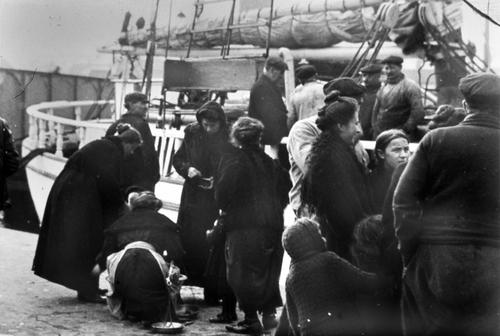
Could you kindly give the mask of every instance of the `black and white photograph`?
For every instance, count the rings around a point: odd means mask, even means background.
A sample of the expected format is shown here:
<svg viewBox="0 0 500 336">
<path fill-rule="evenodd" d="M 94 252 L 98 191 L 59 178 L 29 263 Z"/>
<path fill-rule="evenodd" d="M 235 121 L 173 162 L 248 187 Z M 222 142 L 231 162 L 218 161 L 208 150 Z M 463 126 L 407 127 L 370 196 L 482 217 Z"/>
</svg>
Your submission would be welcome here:
<svg viewBox="0 0 500 336">
<path fill-rule="evenodd" d="M 500 336 L 500 0 L 0 0 L 0 336 L 105 336 L 173 334 L 184 335 L 325 336 Z"/>
</svg>

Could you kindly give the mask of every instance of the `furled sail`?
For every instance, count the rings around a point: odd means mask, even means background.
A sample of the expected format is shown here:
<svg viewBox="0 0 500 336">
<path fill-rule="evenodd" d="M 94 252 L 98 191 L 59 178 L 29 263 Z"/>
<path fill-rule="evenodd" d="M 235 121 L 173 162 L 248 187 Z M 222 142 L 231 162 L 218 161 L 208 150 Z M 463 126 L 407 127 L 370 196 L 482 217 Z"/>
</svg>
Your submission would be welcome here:
<svg viewBox="0 0 500 336">
<path fill-rule="evenodd" d="M 326 48 L 344 41 L 356 43 L 364 40 L 376 18 L 378 6 L 388 1 L 378 0 L 295 0 L 279 2 L 272 12 L 272 20 L 269 47 L 286 47 L 290 49 L 307 48 Z M 250 45 L 265 48 L 269 31 L 267 25 L 271 12 L 270 8 L 264 8 L 244 10 L 235 16 L 232 24 L 240 28 L 232 28 L 231 45 Z M 191 47 L 196 48 L 207 49 L 225 44 L 227 40 L 227 29 L 230 12 L 216 17 L 204 17 L 200 15 L 196 21 L 195 29 L 198 33 L 193 34 Z M 184 20 L 182 23 L 172 26 L 170 31 L 169 48 L 174 49 L 187 49 L 191 36 L 192 20 Z M 129 45 L 137 47 L 144 47 L 150 38 L 150 32 L 144 28 L 123 32 L 119 40 L 121 45 Z M 456 12 L 459 1 L 444 1 L 432 0 L 432 8 L 440 8 L 440 15 L 447 15 Z M 165 47 L 168 35 L 168 27 L 158 27 L 156 31 L 156 37 L 159 47 Z M 397 2 L 400 8 L 416 5 L 415 0 L 403 0 Z M 460 23 L 458 18 L 453 26 L 459 27 Z M 408 21 L 401 17 L 399 21 Z M 401 26 L 398 21 L 397 31 Z"/>
<path fill-rule="evenodd" d="M 361 42 L 374 21 L 375 10 L 384 0 L 294 0 L 277 6 L 273 9 L 270 47 L 307 48 L 320 48 L 329 47 L 343 41 L 354 42 Z M 248 26 L 243 28 L 236 28 L 232 30 L 231 44 L 265 47 L 268 34 L 267 24 L 269 20 L 270 8 L 260 8 L 243 11 L 238 15 L 236 14 L 232 24 L 239 26 Z M 203 30 L 207 32 L 193 34 L 192 46 L 196 48 L 209 48 L 222 45 L 226 42 L 226 28 L 231 13 L 217 17 L 205 18 L 200 16 L 197 20 L 195 30 Z M 170 28 L 171 35 L 169 45 L 173 49 L 183 49 L 188 47 L 192 22 L 185 21 L 181 24 Z M 144 46 L 150 36 L 145 28 L 137 30 L 125 32 L 120 39 L 121 45 Z M 165 46 L 168 33 L 168 27 L 158 27 L 155 37 L 161 48 Z"/>
</svg>

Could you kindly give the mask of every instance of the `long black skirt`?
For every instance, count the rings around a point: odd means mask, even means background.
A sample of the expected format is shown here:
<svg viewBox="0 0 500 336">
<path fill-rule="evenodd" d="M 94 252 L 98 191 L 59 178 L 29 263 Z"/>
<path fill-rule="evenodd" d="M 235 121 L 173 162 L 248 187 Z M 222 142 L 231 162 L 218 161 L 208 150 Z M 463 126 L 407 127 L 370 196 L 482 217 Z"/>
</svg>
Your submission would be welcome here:
<svg viewBox="0 0 500 336">
<path fill-rule="evenodd" d="M 170 300 L 164 276 L 157 261 L 148 250 L 140 248 L 132 248 L 127 250 L 118 264 L 115 275 L 115 295 L 122 298 L 122 311 L 126 316 L 130 316 L 147 321 L 160 321 L 166 317 L 167 309 Z"/>
</svg>

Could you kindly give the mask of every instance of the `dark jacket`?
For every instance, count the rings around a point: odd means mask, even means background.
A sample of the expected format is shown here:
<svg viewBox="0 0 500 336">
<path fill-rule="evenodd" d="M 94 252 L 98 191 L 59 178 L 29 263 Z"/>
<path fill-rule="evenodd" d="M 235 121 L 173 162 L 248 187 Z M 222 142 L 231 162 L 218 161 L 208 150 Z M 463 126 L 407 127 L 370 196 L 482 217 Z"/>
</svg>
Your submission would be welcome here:
<svg viewBox="0 0 500 336">
<path fill-rule="evenodd" d="M 102 246 L 105 229 L 120 217 L 125 208 L 123 191 L 128 186 L 122 179 L 121 169 L 123 165 L 123 151 L 120 138 L 112 137 L 91 142 L 72 155 L 52 186 L 46 205 L 35 255 L 33 266 L 35 274 L 51 281 L 79 291 L 96 290 L 96 280 L 90 274 L 95 263 L 95 259 Z"/>
<path fill-rule="evenodd" d="M 420 88 L 417 84 L 401 75 L 401 78 L 393 83 L 387 82 L 379 89 L 373 111 L 372 118 L 373 136 L 374 140 L 382 131 L 394 128 L 403 130 L 414 139 L 416 138 L 417 125 L 424 119 L 424 111 L 421 96 Z"/>
<path fill-rule="evenodd" d="M 283 229 L 283 211 L 287 197 L 287 188 L 281 189 L 280 181 L 287 176 L 287 172 L 277 163 L 269 157 L 257 146 L 237 148 L 223 157 L 219 168 L 215 194 L 217 202 L 219 208 L 226 212 L 225 220 L 226 242 L 225 248 L 227 268 L 227 279 L 237 298 L 241 309 L 247 312 L 254 312 L 258 310 L 271 310 L 282 304 L 279 289 L 279 281 L 283 252 L 280 240 Z"/>
<path fill-rule="evenodd" d="M 288 135 L 287 120 L 287 111 L 279 88 L 265 75 L 261 75 L 251 88 L 248 112 L 249 117 L 255 118 L 259 120 L 264 124 L 263 143 L 267 145 L 272 145 L 279 144 L 282 138 Z"/>
<path fill-rule="evenodd" d="M 2 155 L 0 155 L 0 210 L 3 210 L 8 197 L 7 183 L 6 180 L 7 176 L 3 173 L 4 169 L 5 161 L 5 152 L 10 152 L 12 156 L 19 158 L 19 155 L 15 149 L 14 144 L 12 138 L 12 133 L 6 121 L 0 118 L 0 136 L 2 137 L 0 140 L 0 150 L 2 151 Z"/>
<path fill-rule="evenodd" d="M 300 235 L 290 236 L 284 235 L 283 244 L 291 259 L 290 269 L 286 281 L 286 305 L 290 326 L 294 334 L 303 336 L 312 335 L 317 336 L 326 335 L 363 335 L 366 329 L 356 306 L 356 295 L 361 292 L 371 292 L 378 286 L 377 277 L 372 273 L 363 272 L 333 252 L 327 251 L 319 235 L 315 237 L 304 232 Z"/>
<path fill-rule="evenodd" d="M 125 214 L 116 221 L 104 232 L 105 236 L 103 245 L 100 253 L 97 258 L 97 262 L 104 270 L 106 267 L 106 258 L 113 253 L 120 251 L 130 243 L 137 241 L 142 241 L 151 244 L 159 254 L 163 254 L 163 251 L 167 251 L 167 256 L 164 258 L 169 261 L 173 260 L 177 263 L 182 257 L 184 253 L 180 240 L 179 231 L 178 226 L 165 216 L 152 209 L 141 208 L 137 208 Z"/>
<path fill-rule="evenodd" d="M 381 85 L 371 86 L 366 88 L 367 90 L 360 105 L 359 116 L 359 120 L 363 131 L 363 135 L 362 140 L 373 140 L 372 114 L 376 99 L 377 93 Z"/>
<path fill-rule="evenodd" d="M 352 240 L 353 229 L 356 223 L 367 215 L 372 213 L 370 197 L 367 185 L 367 177 L 364 172 L 364 168 L 356 158 L 352 147 L 343 141 L 338 135 L 331 132 L 323 132 L 314 145 L 311 154 L 309 168 L 304 181 L 302 195 L 304 202 L 313 208 L 320 221 L 321 230 L 327 241 L 328 249 L 333 251 L 343 258 L 351 260 L 349 250 Z"/>
<path fill-rule="evenodd" d="M 173 157 L 173 165 L 176 170 L 185 180 L 183 187 L 177 223 L 180 229 L 181 241 L 186 252 L 183 264 L 189 283 L 203 286 L 205 282 L 204 274 L 208 256 L 209 247 L 204 233 L 211 228 L 219 212 L 215 201 L 213 189 L 204 189 L 199 186 L 199 178 L 188 178 L 188 170 L 190 166 L 199 170 L 205 178 L 214 177 L 221 155 L 231 148 L 228 139 L 224 116 L 221 114 L 222 125 L 219 133 L 211 136 L 207 134 L 199 123 L 194 123 L 187 126 L 184 131 L 184 141 Z"/>
<path fill-rule="evenodd" d="M 215 196 L 219 208 L 226 212 L 225 228 L 226 232 L 234 230 L 258 227 L 279 232 L 283 231 L 283 210 L 286 205 L 287 195 L 287 188 L 283 186 L 287 173 L 278 163 L 265 154 L 263 150 L 256 146 L 236 149 L 224 156 L 219 167 Z"/>
<path fill-rule="evenodd" d="M 125 113 L 115 122 L 110 126 L 106 132 L 106 136 L 111 136 L 116 132 L 116 128 L 119 123 L 128 123 L 137 130 L 138 130 L 142 137 L 143 141 L 141 147 L 137 148 L 132 156 L 126 158 L 124 168 L 124 176 L 132 182 L 131 185 L 137 185 L 149 190 L 154 191 L 154 187 L 160 178 L 158 156 L 154 144 L 154 140 L 148 123 L 145 119 L 138 115 L 130 113 Z"/>
<path fill-rule="evenodd" d="M 417 334 L 482 335 L 497 335 L 500 330 L 500 312 L 498 283 L 500 283 L 500 169 L 500 117 L 485 113 L 470 115 L 458 126 L 433 130 L 424 137 L 405 170 L 397 186 L 394 198 L 395 226 L 406 268 L 403 285 L 405 320 L 409 332 Z"/>
<path fill-rule="evenodd" d="M 373 211 L 378 214 L 382 213 L 383 206 L 387 191 L 391 182 L 392 172 L 385 168 L 382 163 L 374 168 L 370 173 L 368 177 L 368 183 L 371 195 L 371 198 L 373 206 Z"/>
</svg>

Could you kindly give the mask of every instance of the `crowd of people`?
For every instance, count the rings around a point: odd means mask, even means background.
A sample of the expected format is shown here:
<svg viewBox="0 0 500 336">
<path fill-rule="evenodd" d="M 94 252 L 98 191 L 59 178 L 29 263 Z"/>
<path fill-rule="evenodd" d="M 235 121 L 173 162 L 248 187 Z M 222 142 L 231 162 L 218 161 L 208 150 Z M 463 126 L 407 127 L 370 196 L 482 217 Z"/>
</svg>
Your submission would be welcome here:
<svg viewBox="0 0 500 336">
<path fill-rule="evenodd" d="M 77 291 L 79 300 L 98 302 L 104 300 L 97 284 L 98 275 L 106 269 L 111 287 L 105 296 L 110 310 L 116 317 L 155 322 L 167 317 L 174 297 L 169 291 L 169 266 L 178 265 L 190 284 L 203 287 L 206 304 L 221 305 L 223 310 L 209 322 L 226 324 L 227 332 L 256 335 L 277 327 L 274 335 L 496 335 L 500 334 L 500 229 L 500 76 L 478 72 L 461 79 L 459 88 L 464 98 L 463 107 L 439 106 L 423 139 L 420 128 L 424 115 L 420 87 L 402 74 L 403 59 L 393 56 L 361 68 L 361 82 L 345 77 L 319 82 L 315 67 L 309 64 L 297 67 L 298 85 L 287 108 L 278 85 L 288 67 L 282 59 L 268 57 L 263 73 L 251 90 L 249 113 L 229 125 L 222 106 L 213 100 L 205 103 L 196 111 L 196 121 L 184 128 L 184 141 L 173 157 L 173 165 L 184 181 L 177 224 L 157 212 L 162 204 L 153 193 L 159 174 L 151 134 L 145 120 L 146 97 L 139 93 L 128 94 L 124 102 L 129 112 L 110 127 L 105 138 L 89 143 L 72 155 L 53 185 L 46 207 L 32 270 L 38 275 Z M 279 281 L 284 251 L 292 258 L 285 285 L 286 298 L 280 296 Z M 295 222 L 284 227 L 284 208 L 289 204 L 295 215 Z M 287 135 L 288 164 L 280 161 L 280 142 Z M 375 140 L 374 150 L 367 151 L 360 140 Z M 245 314 L 243 320 L 237 321 L 237 307 Z M 410 142 L 419 142 L 414 153 L 410 153 Z M 276 308 L 285 306 L 278 320 Z"/>
</svg>

